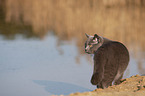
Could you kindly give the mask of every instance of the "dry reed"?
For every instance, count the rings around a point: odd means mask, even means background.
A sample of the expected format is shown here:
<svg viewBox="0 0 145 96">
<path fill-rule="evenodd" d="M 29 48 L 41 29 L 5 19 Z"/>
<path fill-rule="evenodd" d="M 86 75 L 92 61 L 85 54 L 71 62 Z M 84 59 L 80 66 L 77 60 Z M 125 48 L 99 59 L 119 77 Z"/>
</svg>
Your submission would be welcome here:
<svg viewBox="0 0 145 96">
<path fill-rule="evenodd" d="M 86 38 L 85 39 L 84 33 L 87 33 L 93 35 L 94 33 L 98 33 L 98 34 L 106 37 L 111 39 L 120 41 L 124 43 L 131 49 L 138 50 L 134 48 L 138 46 L 142 49 L 139 50 L 145 51 L 145 47 L 144 43 L 145 39 L 144 37 L 145 33 L 145 0 L 5 0 L 5 21 L 8 22 L 23 23 L 26 25 L 31 25 L 34 33 L 40 35 L 41 38 L 43 38 L 47 32 L 49 30 L 53 30 L 60 40 L 67 40 L 76 37 L 80 40 L 78 40 L 78 45 L 80 48 L 80 52 L 83 53 L 82 48 L 83 45 Z"/>
</svg>

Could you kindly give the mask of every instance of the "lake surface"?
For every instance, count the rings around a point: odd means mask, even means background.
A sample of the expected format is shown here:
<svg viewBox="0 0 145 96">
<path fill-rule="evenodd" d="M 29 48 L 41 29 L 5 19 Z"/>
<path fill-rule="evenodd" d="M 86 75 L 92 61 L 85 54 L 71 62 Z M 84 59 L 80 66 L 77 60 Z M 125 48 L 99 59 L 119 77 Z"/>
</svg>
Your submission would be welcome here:
<svg viewBox="0 0 145 96">
<path fill-rule="evenodd" d="M 94 89 L 92 85 L 89 82 L 91 75 L 92 71 L 92 67 L 83 56 L 81 59 L 80 64 L 77 64 L 75 58 L 77 55 L 77 48 L 74 41 L 66 42 L 61 46 L 60 47 L 64 54 L 60 54 L 58 50 L 57 41 L 57 37 L 56 37 L 52 35 L 48 35 L 44 40 L 30 39 L 24 39 L 20 36 L 18 35 L 15 40 L 4 40 L 1 36 L 0 45 L 0 58 L 1 56 L 0 63 L 0 91 L 0 96 L 47 96 L 53 94 L 57 95 L 64 94 L 68 94 L 73 92 L 77 92 L 89 91 Z"/>
<path fill-rule="evenodd" d="M 95 89 L 96 87 L 92 85 L 91 86 L 90 80 L 93 70 L 93 64 L 92 60 L 93 56 L 83 55 L 85 54 L 79 54 L 77 44 L 76 45 L 77 40 L 73 39 L 68 41 L 62 41 L 61 44 L 58 44 L 59 40 L 57 36 L 56 36 L 50 32 L 45 37 L 45 38 L 41 40 L 36 38 L 32 38 L 28 39 L 22 37 L 24 36 L 20 35 L 16 35 L 16 38 L 13 40 L 7 40 L 2 36 L 0 36 L 0 96 L 41 96 L 60 95 L 62 94 L 67 95 L 74 92 L 78 92 L 91 91 Z M 141 73 L 139 68 L 138 67 L 138 63 L 137 59 L 133 58 L 131 51 L 130 54 L 130 63 L 126 72 L 124 75 L 124 78 L 129 77 L 133 75 L 139 74 L 143 74 L 143 72 Z M 143 59 L 142 63 L 144 64 L 145 60 Z M 141 66 L 144 70 L 145 66 Z M 79 57 L 79 61 L 78 63 L 78 59 Z M 90 60 L 87 59 L 90 58 Z"/>
</svg>

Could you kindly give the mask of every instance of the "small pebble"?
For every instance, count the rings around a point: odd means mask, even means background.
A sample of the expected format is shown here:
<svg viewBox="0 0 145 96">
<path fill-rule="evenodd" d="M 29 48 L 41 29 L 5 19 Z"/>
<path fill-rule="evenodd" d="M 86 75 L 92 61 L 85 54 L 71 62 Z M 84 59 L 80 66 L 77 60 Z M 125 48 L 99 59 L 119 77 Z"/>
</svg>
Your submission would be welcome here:
<svg viewBox="0 0 145 96">
<path fill-rule="evenodd" d="M 136 74 L 138 75 L 135 75 L 135 77 L 139 77 L 141 75 Z"/>
</svg>

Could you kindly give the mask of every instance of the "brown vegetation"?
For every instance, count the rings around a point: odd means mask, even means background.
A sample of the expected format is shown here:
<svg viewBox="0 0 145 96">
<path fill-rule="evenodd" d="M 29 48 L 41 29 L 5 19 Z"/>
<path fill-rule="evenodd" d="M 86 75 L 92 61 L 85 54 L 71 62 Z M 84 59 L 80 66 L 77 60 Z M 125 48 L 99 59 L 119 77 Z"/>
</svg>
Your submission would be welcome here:
<svg viewBox="0 0 145 96">
<path fill-rule="evenodd" d="M 85 45 L 83 45 L 86 38 L 85 39 L 84 33 L 87 33 L 92 35 L 95 33 L 114 40 L 120 41 L 126 44 L 129 49 L 138 50 L 134 52 L 136 52 L 139 50 L 145 51 L 144 39 L 145 31 L 145 1 L 143 0 L 84 0 L 31 0 L 0 0 L 5 16 L 5 22 L 15 22 L 15 24 L 21 24 L 28 25 L 32 26 L 33 33 L 38 35 L 42 38 L 44 37 L 48 30 L 50 30 L 54 31 L 57 36 L 58 36 L 60 40 L 68 40 L 74 37 L 78 37 L 78 45 L 80 48 L 80 52 L 83 53 L 82 49 L 81 47 Z"/>
</svg>

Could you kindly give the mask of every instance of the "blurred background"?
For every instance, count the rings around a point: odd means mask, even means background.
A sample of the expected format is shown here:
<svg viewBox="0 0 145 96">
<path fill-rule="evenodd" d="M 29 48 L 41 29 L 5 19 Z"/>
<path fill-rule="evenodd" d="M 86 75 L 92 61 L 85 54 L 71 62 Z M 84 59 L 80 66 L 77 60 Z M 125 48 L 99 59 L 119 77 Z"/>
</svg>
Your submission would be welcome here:
<svg viewBox="0 0 145 96">
<path fill-rule="evenodd" d="M 92 35 L 96 33 L 101 36 L 114 40 L 122 42 L 128 49 L 130 53 L 130 62 L 128 67 L 124 75 L 124 79 L 125 78 L 138 74 L 145 74 L 145 47 L 144 43 L 145 39 L 145 0 L 0 0 L 0 86 L 0 96 L 31 96 L 33 95 L 38 96 L 59 95 L 63 94 L 65 95 L 69 94 L 73 92 L 81 92 L 93 90 L 97 87 L 90 85 L 90 80 L 93 70 L 93 56 L 89 55 L 84 52 L 84 44 L 86 40 L 85 33 Z"/>
</svg>

